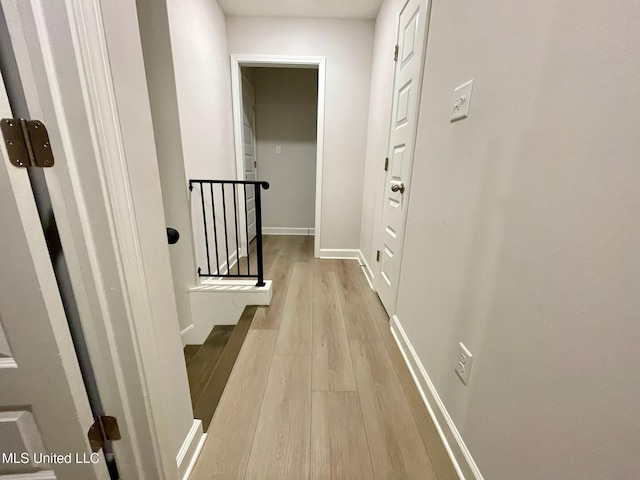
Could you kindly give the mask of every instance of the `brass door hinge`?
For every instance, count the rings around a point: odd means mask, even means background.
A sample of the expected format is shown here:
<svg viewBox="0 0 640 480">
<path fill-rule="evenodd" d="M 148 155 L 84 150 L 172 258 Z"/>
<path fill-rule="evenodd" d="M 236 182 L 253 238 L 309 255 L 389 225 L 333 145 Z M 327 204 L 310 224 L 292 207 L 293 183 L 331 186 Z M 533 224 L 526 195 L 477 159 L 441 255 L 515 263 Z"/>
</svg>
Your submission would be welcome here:
<svg viewBox="0 0 640 480">
<path fill-rule="evenodd" d="M 395 45 L 394 54 L 394 60 L 396 63 L 398 59 L 399 47 L 398 45 Z"/>
<path fill-rule="evenodd" d="M 0 126 L 10 161 L 14 166 L 23 168 L 30 167 L 52 167 L 54 164 L 54 158 L 51 149 L 48 134 L 45 126 L 40 120 L 10 119 L 1 119 Z"/>
<path fill-rule="evenodd" d="M 380 260 L 380 250 L 377 250 L 376 255 L 376 261 L 379 262 Z"/>
<path fill-rule="evenodd" d="M 384 170 L 387 171 L 388 171 L 389 159 L 387 156 L 385 159 Z"/>
<path fill-rule="evenodd" d="M 92 452 L 96 452 L 103 448 L 107 441 L 120 440 L 121 436 L 116 418 L 111 416 L 99 415 L 95 420 L 88 432 L 88 436 Z"/>
</svg>

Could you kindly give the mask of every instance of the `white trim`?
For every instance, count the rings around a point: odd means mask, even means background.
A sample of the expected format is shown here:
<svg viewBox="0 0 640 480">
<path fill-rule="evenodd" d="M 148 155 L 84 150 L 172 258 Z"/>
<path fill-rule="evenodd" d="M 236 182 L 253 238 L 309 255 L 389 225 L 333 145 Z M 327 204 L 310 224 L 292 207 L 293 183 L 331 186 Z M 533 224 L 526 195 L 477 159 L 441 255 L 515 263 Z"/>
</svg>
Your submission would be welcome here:
<svg viewBox="0 0 640 480">
<path fill-rule="evenodd" d="M 30 473 L 9 475 L 0 477 L 1 478 L 5 478 L 8 480 L 57 480 L 58 478 L 54 472 L 50 470 L 45 470 L 47 471 L 42 471 Z"/>
<path fill-rule="evenodd" d="M 119 274 L 123 280 L 122 299 L 125 303 L 126 312 L 138 370 L 134 378 L 141 383 L 143 391 L 147 397 L 144 405 L 148 421 L 155 466 L 161 476 L 166 477 L 174 471 L 163 457 L 162 427 L 158 424 L 162 421 L 163 400 L 158 387 L 159 379 L 149 367 L 157 361 L 157 348 L 153 339 L 154 324 L 148 292 L 147 280 L 144 268 L 129 176 L 109 56 L 107 49 L 102 4 L 93 0 L 71 0 L 75 15 L 70 14 L 70 23 L 76 30 L 74 45 L 78 52 L 78 68 L 84 88 L 83 92 L 89 113 L 89 123 L 100 168 L 100 179 L 105 192 L 104 202 L 110 224 L 111 242 L 118 253 L 115 258 Z M 131 366 L 122 364 L 117 372 L 118 380 L 123 383 Z M 108 289 L 98 282 L 98 295 L 105 296 Z M 135 441 L 135 456 L 142 455 Z M 123 400 L 133 404 L 133 399 L 128 395 Z M 78 205 L 81 209 L 84 201 L 79 198 Z M 95 251 L 89 254 L 94 257 Z"/>
<path fill-rule="evenodd" d="M 315 235 L 315 228 L 286 227 L 263 227 L 262 230 L 263 235 L 292 235 L 307 236 L 311 236 Z"/>
<path fill-rule="evenodd" d="M 326 76 L 326 60 L 324 56 L 319 64 L 318 81 L 317 143 L 316 178 L 316 199 L 315 222 L 315 232 L 317 232 L 314 241 L 314 257 L 320 257 L 321 221 L 322 217 L 321 213 L 322 199 L 324 143 L 324 128 L 325 106 Z"/>
<path fill-rule="evenodd" d="M 320 249 L 318 258 L 325 259 L 359 259 L 360 250 L 356 249 Z"/>
<path fill-rule="evenodd" d="M 0 358 L 0 369 L 17 368 L 18 366 L 14 359 L 10 357 L 8 358 Z"/>
<path fill-rule="evenodd" d="M 188 292 L 193 321 L 193 326 L 181 336 L 182 344 L 203 344 L 215 325 L 236 325 L 246 305 L 269 305 L 273 292 L 273 285 L 271 280 L 265 280 L 265 286 L 257 288 L 255 280 L 229 279 L 218 280 L 208 279 L 206 284 L 189 289 Z"/>
<path fill-rule="evenodd" d="M 230 270 L 234 268 L 238 261 L 238 253 L 240 253 L 240 258 L 245 257 L 243 256 L 241 249 L 232 252 L 229 258 L 230 265 L 228 268 L 226 260 L 221 264 L 219 272 L 216 271 L 215 258 L 210 259 L 211 267 L 211 275 L 216 275 L 221 271 L 220 275 L 226 275 Z M 211 277 L 197 277 L 198 285 L 204 284 L 207 278 L 213 278 Z M 203 272 L 206 273 L 206 265 L 205 267 L 201 267 Z"/>
<path fill-rule="evenodd" d="M 176 459 L 178 471 L 178 478 L 187 478 L 193 468 L 202 448 L 203 440 L 205 436 L 201 420 L 195 419 L 177 455 Z"/>
<path fill-rule="evenodd" d="M 184 328 L 180 333 L 181 338 L 194 328 L 195 328 L 195 326 L 192 322 L 191 324 Z M 183 345 L 184 347 L 184 343 L 183 341 Z"/>
<path fill-rule="evenodd" d="M 371 269 L 362 251 L 358 249 L 358 259 L 360 264 L 363 268 L 363 272 L 368 282 L 371 289 L 375 291 L 373 280 L 373 274 Z"/>
<path fill-rule="evenodd" d="M 298 56 L 230 54 L 231 68 L 233 116 L 234 139 L 236 163 L 236 172 L 238 180 L 243 178 L 242 138 L 242 107 L 241 84 L 241 66 L 260 67 L 318 67 L 318 93 L 317 126 L 316 182 L 315 223 L 314 256 L 319 259 L 322 254 L 320 246 L 323 170 L 325 101 L 326 91 L 326 56 Z M 246 247 L 243 242 L 241 252 Z"/>
<path fill-rule="evenodd" d="M 201 437 L 197 445 L 191 460 L 185 471 L 184 475 L 183 480 L 189 480 L 190 477 L 196 464 L 204 445 L 207 438 L 207 434 L 205 432 Z"/>
<path fill-rule="evenodd" d="M 417 388 L 439 434 L 443 444 L 452 462 L 458 476 L 462 479 L 468 479 L 483 480 L 483 476 L 478 468 L 440 397 L 398 319 L 397 315 L 393 315 L 390 322 L 391 331 L 400 350 Z M 468 472 L 466 477 L 462 470 Z"/>
<path fill-rule="evenodd" d="M 229 258 L 230 265 L 227 268 L 227 264 L 226 260 L 223 264 L 220 265 L 220 271 L 224 272 L 223 275 L 229 273 L 229 272 L 236 264 L 238 260 L 238 250 L 234 251 Z M 202 284 L 202 279 L 201 282 Z"/>
</svg>

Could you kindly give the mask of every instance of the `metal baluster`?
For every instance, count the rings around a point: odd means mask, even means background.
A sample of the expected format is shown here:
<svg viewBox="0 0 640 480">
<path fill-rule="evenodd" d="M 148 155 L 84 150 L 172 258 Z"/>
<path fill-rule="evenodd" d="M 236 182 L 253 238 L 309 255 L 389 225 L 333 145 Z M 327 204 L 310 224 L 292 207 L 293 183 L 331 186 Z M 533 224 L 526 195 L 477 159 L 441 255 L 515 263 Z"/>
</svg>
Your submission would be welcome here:
<svg viewBox="0 0 640 480">
<path fill-rule="evenodd" d="M 256 286 L 265 286 L 264 277 L 263 255 L 262 242 L 262 231 L 261 208 L 261 190 L 259 182 L 254 187 L 256 217 L 257 263 L 258 273 Z M 265 188 L 268 188 L 268 183 L 265 182 Z"/>
<path fill-rule="evenodd" d="M 227 266 L 226 275 L 230 275 L 230 262 L 229 258 L 228 239 L 227 225 L 226 206 L 225 190 L 224 188 L 225 184 L 224 181 L 221 185 L 222 192 L 223 210 L 224 228 L 225 238 L 225 242 Z"/>
<path fill-rule="evenodd" d="M 237 185 L 233 184 L 233 188 L 234 214 L 235 232 L 236 246 L 236 256 L 237 272 L 240 276 L 240 259 L 239 244 L 238 221 L 238 215 L 239 213 L 237 207 Z"/>
<path fill-rule="evenodd" d="M 208 237 L 206 217 L 206 213 L 204 201 L 203 186 L 200 182 L 201 201 L 203 217 L 204 228 L 205 240 L 206 250 L 207 266 L 208 274 L 211 274 L 210 266 L 209 249 Z"/>
<path fill-rule="evenodd" d="M 218 248 L 217 233 L 217 228 L 215 218 L 215 209 L 214 194 L 213 183 L 209 182 L 211 198 L 212 214 L 213 218 L 214 238 L 215 243 L 216 263 L 216 274 L 220 275 L 219 256 Z"/>
<path fill-rule="evenodd" d="M 250 266 L 250 245 L 249 236 L 248 221 L 249 221 L 248 217 L 247 194 L 247 186 L 248 185 L 244 184 L 244 195 L 245 217 L 245 232 L 246 238 L 247 260 L 247 275 L 249 276 L 251 275 Z"/>
</svg>

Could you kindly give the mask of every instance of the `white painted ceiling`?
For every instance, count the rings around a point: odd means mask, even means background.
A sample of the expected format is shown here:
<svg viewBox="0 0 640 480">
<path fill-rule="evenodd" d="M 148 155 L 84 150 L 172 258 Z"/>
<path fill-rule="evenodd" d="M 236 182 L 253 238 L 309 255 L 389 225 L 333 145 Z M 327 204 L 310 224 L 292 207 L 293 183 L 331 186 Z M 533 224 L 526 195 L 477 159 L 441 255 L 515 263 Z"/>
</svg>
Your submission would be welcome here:
<svg viewBox="0 0 640 480">
<path fill-rule="evenodd" d="M 354 19 L 374 19 L 378 13 L 382 0 L 217 0 L 224 11 L 228 16 L 257 16 L 290 17 L 335 18 Z"/>
</svg>

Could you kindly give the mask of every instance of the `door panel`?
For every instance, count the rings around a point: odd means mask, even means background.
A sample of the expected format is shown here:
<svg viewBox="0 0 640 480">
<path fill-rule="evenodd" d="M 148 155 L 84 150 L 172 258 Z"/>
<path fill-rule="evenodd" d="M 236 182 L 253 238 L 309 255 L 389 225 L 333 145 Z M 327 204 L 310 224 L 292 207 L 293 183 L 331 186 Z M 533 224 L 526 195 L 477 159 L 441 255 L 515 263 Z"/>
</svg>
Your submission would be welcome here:
<svg viewBox="0 0 640 480">
<path fill-rule="evenodd" d="M 253 87 L 243 74 L 242 79 L 243 119 L 243 143 L 244 165 L 244 180 L 257 180 L 257 176 L 255 146 L 255 95 Z M 247 225 L 249 233 L 249 242 L 256 236 L 256 229 L 255 194 L 253 186 L 247 186 L 247 200 L 246 204 L 247 212 Z"/>
<path fill-rule="evenodd" d="M 77 459 L 91 458 L 86 433 L 93 420 L 45 241 L 26 170 L 13 167 L 7 158 L 4 142 L 0 142 L 0 226 L 0 309 L 0 433 L 0 476 L 9 480 L 16 474 L 29 474 L 29 478 L 45 478 L 103 480 L 109 478 L 102 454 L 98 456 L 99 464 L 78 463 Z M 0 118 L 11 117 L 3 81 L 0 77 Z M 41 462 L 39 455 L 44 453 L 70 455 L 70 462 L 56 463 Z"/>
<path fill-rule="evenodd" d="M 383 195 L 384 199 L 378 244 L 380 250 L 379 273 L 376 278 L 375 287 L 389 315 L 393 315 L 395 311 L 402 256 L 403 240 L 410 189 L 414 147 L 418 120 L 419 94 L 421 86 L 428 17 L 428 5 L 426 0 L 409 0 L 401 11 L 397 38 L 399 55 L 395 65 L 393 98 L 388 152 L 389 164 L 386 176 Z"/>
<path fill-rule="evenodd" d="M 28 411 L 14 410 L 10 411 L 0 412 L 0 451 L 3 457 L 0 461 L 0 474 L 6 475 L 11 474 L 20 474 L 37 472 L 40 468 L 37 462 L 39 458 L 45 451 L 42 439 L 32 414 Z M 7 461 L 9 457 L 13 461 Z"/>
</svg>

